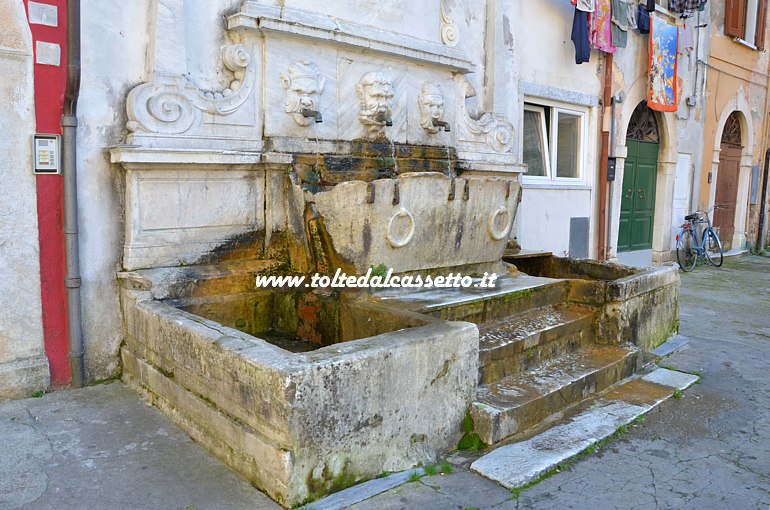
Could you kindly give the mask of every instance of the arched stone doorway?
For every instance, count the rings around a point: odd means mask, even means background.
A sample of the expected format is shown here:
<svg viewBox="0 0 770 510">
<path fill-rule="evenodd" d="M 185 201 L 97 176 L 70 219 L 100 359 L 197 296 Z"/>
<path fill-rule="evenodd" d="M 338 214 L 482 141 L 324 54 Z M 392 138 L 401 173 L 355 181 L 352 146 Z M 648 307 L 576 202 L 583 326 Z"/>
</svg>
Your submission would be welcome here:
<svg viewBox="0 0 770 510">
<path fill-rule="evenodd" d="M 743 150 L 743 140 L 741 122 L 741 114 L 737 111 L 730 114 L 724 126 L 721 139 L 714 205 L 721 205 L 721 209 L 715 210 L 713 216 L 713 223 L 726 249 L 731 249 L 735 232 L 735 222 L 738 200 L 738 192 L 741 164 L 741 158 Z"/>
<path fill-rule="evenodd" d="M 625 160 L 617 246 L 618 253 L 652 250 L 653 242 L 658 161 L 660 142 L 660 133 L 654 112 L 647 107 L 646 101 L 642 101 L 635 109 L 628 126 L 626 139 L 627 155 Z"/>
</svg>

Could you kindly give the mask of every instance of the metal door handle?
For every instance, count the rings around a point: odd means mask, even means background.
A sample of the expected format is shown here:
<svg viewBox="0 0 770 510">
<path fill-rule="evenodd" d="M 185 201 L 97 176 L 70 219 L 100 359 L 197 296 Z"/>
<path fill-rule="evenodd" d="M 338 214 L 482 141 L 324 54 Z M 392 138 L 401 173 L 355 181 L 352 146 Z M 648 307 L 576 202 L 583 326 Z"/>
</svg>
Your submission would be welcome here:
<svg viewBox="0 0 770 510">
<path fill-rule="evenodd" d="M 641 200 L 646 200 L 647 196 L 645 190 L 643 189 L 637 189 L 638 197 Z"/>
<path fill-rule="evenodd" d="M 626 199 L 630 199 L 633 197 L 634 191 L 633 189 L 628 189 L 625 196 Z"/>
</svg>

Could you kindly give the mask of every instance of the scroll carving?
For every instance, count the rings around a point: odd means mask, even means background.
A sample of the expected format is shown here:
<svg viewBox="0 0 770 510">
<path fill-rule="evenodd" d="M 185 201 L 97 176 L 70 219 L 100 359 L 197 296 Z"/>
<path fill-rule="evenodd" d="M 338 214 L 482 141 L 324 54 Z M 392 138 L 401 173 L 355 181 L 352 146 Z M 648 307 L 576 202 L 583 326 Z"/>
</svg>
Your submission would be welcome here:
<svg viewBox="0 0 770 510">
<path fill-rule="evenodd" d="M 513 126 L 504 116 L 488 112 L 483 112 L 468 106 L 467 100 L 478 95 L 470 83 L 466 80 L 461 83 L 460 96 L 461 100 L 460 111 L 464 125 L 470 135 L 476 139 L 485 141 L 496 153 L 512 153 Z"/>
<path fill-rule="evenodd" d="M 226 89 L 220 92 L 203 91 L 183 76 L 160 76 L 153 81 L 137 86 L 128 94 L 127 105 L 128 120 L 126 127 L 131 132 L 159 133 L 164 134 L 179 134 L 187 132 L 200 124 L 202 113 L 220 116 L 227 116 L 238 110 L 251 95 L 255 86 L 255 73 L 256 65 L 253 57 L 244 44 L 226 46 L 223 51 L 223 61 L 226 67 L 234 73 L 235 78 Z"/>
<path fill-rule="evenodd" d="M 440 0 L 441 25 L 440 30 L 442 43 L 447 46 L 454 47 L 458 44 L 459 38 L 459 33 L 457 28 L 449 14 L 445 0 Z"/>
</svg>

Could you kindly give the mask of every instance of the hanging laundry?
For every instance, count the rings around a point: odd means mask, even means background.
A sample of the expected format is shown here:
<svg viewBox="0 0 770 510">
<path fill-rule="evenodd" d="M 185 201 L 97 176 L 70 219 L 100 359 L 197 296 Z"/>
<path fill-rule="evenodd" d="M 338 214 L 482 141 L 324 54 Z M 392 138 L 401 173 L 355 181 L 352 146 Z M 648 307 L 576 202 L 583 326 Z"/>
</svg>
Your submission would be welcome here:
<svg viewBox="0 0 770 510">
<path fill-rule="evenodd" d="M 596 0 L 595 12 L 589 14 L 590 20 L 590 42 L 594 48 L 607 53 L 615 53 L 616 49 L 612 44 L 611 0 Z"/>
<path fill-rule="evenodd" d="M 577 7 L 577 9 L 586 12 L 594 12 L 595 8 L 595 4 L 596 0 L 569 0 L 572 5 Z"/>
<path fill-rule="evenodd" d="M 591 49 L 590 45 L 588 29 L 588 13 L 576 8 L 574 17 L 571 37 L 575 47 L 576 54 L 575 58 L 576 64 L 580 64 L 589 62 Z"/>
<path fill-rule="evenodd" d="M 689 14 L 699 9 L 701 5 L 702 0 L 669 0 L 669 7 L 668 7 L 671 12 L 682 14 Z"/>
<path fill-rule="evenodd" d="M 678 106 L 677 51 L 678 31 L 676 25 L 670 23 L 658 16 L 651 16 L 651 22 L 652 26 L 650 38 L 649 56 L 650 60 L 649 72 L 648 107 L 653 110 L 664 112 L 672 112 L 677 110 Z"/>
<path fill-rule="evenodd" d="M 637 28 L 641 34 L 650 34 L 650 16 L 648 12 L 640 5 L 638 9 L 637 18 Z"/>
<path fill-rule="evenodd" d="M 692 71 L 693 65 L 693 57 L 695 46 L 695 32 L 691 25 L 689 26 L 681 26 L 678 30 L 678 50 L 680 55 L 687 56 L 688 66 L 688 70 Z"/>
<path fill-rule="evenodd" d="M 636 0 L 625 0 L 627 4 L 627 11 L 628 25 L 629 29 L 638 29 L 637 19 L 637 15 Z"/>
<path fill-rule="evenodd" d="M 629 6 L 625 0 L 611 0 L 611 17 L 612 23 L 611 27 L 612 41 L 612 45 L 619 48 L 623 48 L 627 47 L 628 35 L 628 10 Z"/>
</svg>

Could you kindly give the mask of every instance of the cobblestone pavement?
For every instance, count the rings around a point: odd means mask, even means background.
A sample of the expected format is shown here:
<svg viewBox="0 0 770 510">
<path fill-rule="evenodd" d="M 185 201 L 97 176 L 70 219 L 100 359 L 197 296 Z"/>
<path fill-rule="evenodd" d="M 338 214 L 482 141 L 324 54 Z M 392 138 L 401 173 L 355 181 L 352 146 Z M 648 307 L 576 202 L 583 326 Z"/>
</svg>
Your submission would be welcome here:
<svg viewBox="0 0 770 510">
<path fill-rule="evenodd" d="M 508 491 L 465 471 L 450 475 L 427 477 L 353 506 L 353 510 L 428 509 L 657 509 L 770 509 L 770 292 L 770 259 L 758 257 L 727 260 L 722 268 L 698 267 L 694 273 L 682 274 L 681 333 L 691 337 L 690 344 L 662 362 L 665 366 L 702 375 L 702 381 L 685 392 L 683 398 L 665 403 L 623 437 L 572 467 L 526 490 L 515 500 Z"/>
<path fill-rule="evenodd" d="M 425 477 L 353 506 L 352 510 L 431 509 L 681 509 L 769 509 L 770 501 L 770 259 L 749 257 L 727 262 L 722 269 L 703 267 L 682 277 L 681 333 L 692 338 L 687 346 L 663 362 L 666 366 L 703 375 L 702 382 L 686 391 L 683 397 L 663 404 L 626 435 L 568 469 L 524 491 L 518 499 L 497 484 L 458 468 L 453 474 Z M 122 384 L 116 383 L 77 390 L 69 390 L 0 405 L 0 510 L 11 509 L 257 509 L 271 510 L 280 508 L 220 463 Z"/>
</svg>

